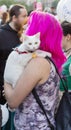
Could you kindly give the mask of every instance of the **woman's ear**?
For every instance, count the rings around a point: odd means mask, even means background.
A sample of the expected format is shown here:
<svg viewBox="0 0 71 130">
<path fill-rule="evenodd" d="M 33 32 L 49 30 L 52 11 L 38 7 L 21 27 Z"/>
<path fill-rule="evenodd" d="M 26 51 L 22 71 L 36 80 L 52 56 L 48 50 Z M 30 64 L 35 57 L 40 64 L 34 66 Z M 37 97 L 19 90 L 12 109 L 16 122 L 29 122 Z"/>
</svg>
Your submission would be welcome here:
<svg viewBox="0 0 71 130">
<path fill-rule="evenodd" d="M 71 40 L 71 35 L 69 34 L 68 33 L 66 37 L 68 38 L 66 38 L 68 41 Z"/>
</svg>

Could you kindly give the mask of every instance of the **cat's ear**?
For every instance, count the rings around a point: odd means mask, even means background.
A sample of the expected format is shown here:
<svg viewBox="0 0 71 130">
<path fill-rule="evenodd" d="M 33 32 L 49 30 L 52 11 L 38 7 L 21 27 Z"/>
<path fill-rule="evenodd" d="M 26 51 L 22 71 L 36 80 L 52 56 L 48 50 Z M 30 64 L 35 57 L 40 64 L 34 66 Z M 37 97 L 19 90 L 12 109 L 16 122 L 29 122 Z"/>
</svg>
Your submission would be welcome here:
<svg viewBox="0 0 71 130">
<path fill-rule="evenodd" d="M 27 40 L 28 36 L 24 34 L 24 40 Z"/>
<path fill-rule="evenodd" d="M 36 35 L 37 38 L 40 38 L 40 33 L 39 31 Z"/>
<path fill-rule="evenodd" d="M 24 35 L 22 34 L 20 38 L 20 40 L 23 44 L 24 39 Z"/>
</svg>

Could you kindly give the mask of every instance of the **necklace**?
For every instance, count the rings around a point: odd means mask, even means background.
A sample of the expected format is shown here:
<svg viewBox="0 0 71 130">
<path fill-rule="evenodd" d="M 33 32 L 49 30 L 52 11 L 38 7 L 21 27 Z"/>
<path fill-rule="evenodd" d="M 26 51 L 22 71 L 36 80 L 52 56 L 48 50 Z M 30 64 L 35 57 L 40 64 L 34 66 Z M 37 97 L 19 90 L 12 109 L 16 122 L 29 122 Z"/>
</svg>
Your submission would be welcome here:
<svg viewBox="0 0 71 130">
<path fill-rule="evenodd" d="M 68 60 L 69 56 L 71 56 L 71 48 L 69 48 L 69 49 L 64 51 Z"/>
<path fill-rule="evenodd" d="M 68 49 L 63 51 L 65 52 L 65 53 L 69 51 L 71 51 L 71 48 Z"/>
</svg>

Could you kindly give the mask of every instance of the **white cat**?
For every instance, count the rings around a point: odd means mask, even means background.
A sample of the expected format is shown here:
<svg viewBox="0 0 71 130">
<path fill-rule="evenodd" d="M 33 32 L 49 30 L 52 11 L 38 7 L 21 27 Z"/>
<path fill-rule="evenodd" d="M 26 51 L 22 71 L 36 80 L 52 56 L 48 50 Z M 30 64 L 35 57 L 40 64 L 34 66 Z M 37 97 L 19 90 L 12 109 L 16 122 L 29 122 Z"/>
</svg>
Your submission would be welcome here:
<svg viewBox="0 0 71 130">
<path fill-rule="evenodd" d="M 40 33 L 38 33 L 32 36 L 29 36 L 25 35 L 24 39 L 24 43 L 23 43 L 18 47 L 13 50 L 9 56 L 6 63 L 4 74 L 4 81 L 8 82 L 9 83 L 14 87 L 16 84 L 16 83 L 18 80 L 24 69 L 28 63 L 31 59 L 36 57 L 37 56 L 41 56 L 45 57 L 47 55 L 51 57 L 51 54 L 47 52 L 39 50 L 36 50 L 39 48 L 40 44 Z"/>
</svg>

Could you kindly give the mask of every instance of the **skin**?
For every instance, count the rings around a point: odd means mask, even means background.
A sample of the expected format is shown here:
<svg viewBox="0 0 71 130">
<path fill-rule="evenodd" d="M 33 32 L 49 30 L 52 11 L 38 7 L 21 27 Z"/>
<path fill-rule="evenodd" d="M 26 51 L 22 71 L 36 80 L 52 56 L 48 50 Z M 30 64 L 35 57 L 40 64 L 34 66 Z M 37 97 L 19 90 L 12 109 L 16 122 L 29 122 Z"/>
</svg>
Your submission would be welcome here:
<svg viewBox="0 0 71 130">
<path fill-rule="evenodd" d="M 39 85 L 45 83 L 48 78 L 50 71 L 50 64 L 45 58 L 37 57 L 38 58 L 34 58 L 30 61 L 25 69 L 25 70 L 22 74 L 16 85 L 14 89 L 13 89 L 11 85 L 5 82 L 4 87 L 5 95 L 7 100 L 10 107 L 10 108 L 14 108 L 18 107 L 27 96 L 32 90 L 33 89 L 35 85 Z"/>
<path fill-rule="evenodd" d="M 64 50 L 69 50 L 67 49 L 71 48 L 71 35 L 69 34 L 65 35 L 67 36 L 63 36 L 62 45 L 62 46 Z"/>
</svg>

